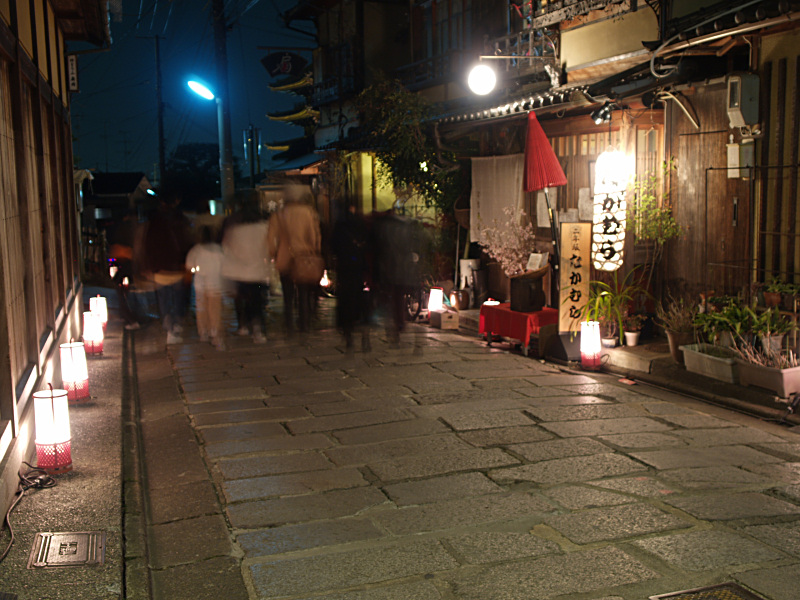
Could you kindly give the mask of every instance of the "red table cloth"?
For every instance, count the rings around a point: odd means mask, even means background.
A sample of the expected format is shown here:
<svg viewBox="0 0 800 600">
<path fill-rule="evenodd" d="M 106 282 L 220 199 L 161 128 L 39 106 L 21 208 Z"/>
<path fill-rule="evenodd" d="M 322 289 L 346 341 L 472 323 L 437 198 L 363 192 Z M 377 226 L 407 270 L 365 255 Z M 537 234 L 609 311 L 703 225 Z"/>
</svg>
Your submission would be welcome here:
<svg viewBox="0 0 800 600">
<path fill-rule="evenodd" d="M 497 305 L 482 305 L 480 312 L 479 332 L 490 336 L 495 335 L 521 340 L 524 346 L 528 345 L 531 335 L 539 333 L 540 327 L 558 323 L 558 310 L 550 307 L 544 307 L 541 311 L 529 312 L 511 311 L 509 302 Z"/>
</svg>

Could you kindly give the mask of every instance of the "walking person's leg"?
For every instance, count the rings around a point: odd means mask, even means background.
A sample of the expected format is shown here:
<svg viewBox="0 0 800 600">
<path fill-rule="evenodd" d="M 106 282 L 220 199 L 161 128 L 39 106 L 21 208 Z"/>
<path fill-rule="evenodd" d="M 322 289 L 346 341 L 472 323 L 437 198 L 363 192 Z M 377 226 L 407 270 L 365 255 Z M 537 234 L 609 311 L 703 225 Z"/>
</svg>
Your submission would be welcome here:
<svg viewBox="0 0 800 600">
<path fill-rule="evenodd" d="M 283 297 L 284 317 L 286 332 L 291 334 L 294 330 L 294 322 L 293 318 L 295 297 L 295 285 L 291 277 L 286 275 L 281 275 L 280 277 Z"/>
</svg>

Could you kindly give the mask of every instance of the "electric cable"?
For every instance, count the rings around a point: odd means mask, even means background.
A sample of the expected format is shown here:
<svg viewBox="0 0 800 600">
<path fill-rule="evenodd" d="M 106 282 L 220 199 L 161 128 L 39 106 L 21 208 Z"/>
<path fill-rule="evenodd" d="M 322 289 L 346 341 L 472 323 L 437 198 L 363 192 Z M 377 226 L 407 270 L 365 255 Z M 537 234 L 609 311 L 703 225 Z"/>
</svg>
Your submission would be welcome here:
<svg viewBox="0 0 800 600">
<path fill-rule="evenodd" d="M 31 469 L 25 473 L 18 472 L 19 482 L 16 497 L 6 512 L 2 525 L 7 526 L 10 534 L 10 539 L 8 544 L 0 556 L 0 563 L 6 558 L 12 547 L 15 539 L 15 535 L 13 529 L 10 519 L 11 513 L 29 489 L 42 489 L 54 487 L 57 482 L 44 470 L 33 466 L 28 463 L 23 461 L 24 465 L 28 466 Z"/>
</svg>

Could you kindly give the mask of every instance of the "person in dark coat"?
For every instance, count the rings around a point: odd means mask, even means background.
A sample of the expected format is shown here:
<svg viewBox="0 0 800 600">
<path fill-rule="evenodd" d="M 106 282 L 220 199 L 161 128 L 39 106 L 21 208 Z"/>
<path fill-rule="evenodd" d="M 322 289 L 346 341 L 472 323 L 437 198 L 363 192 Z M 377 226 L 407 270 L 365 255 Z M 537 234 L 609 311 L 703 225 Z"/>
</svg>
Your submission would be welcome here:
<svg viewBox="0 0 800 600">
<path fill-rule="evenodd" d="M 362 215 L 356 213 L 355 206 L 350 205 L 336 224 L 332 233 L 331 246 L 336 262 L 336 312 L 337 326 L 343 333 L 347 349 L 351 349 L 353 345 L 353 333 L 357 326 L 362 325 L 362 349 L 366 351 L 370 348 L 368 323 L 369 317 L 369 305 L 368 292 L 364 290 L 368 283 L 369 265 L 369 234 L 366 222 Z"/>
</svg>

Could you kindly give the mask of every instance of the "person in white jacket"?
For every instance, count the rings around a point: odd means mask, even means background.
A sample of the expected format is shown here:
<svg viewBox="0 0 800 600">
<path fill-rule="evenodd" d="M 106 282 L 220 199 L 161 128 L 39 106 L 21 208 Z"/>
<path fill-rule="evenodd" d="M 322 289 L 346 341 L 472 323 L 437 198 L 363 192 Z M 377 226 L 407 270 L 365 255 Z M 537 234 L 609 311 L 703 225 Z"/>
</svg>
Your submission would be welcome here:
<svg viewBox="0 0 800 600">
<path fill-rule="evenodd" d="M 215 242 L 211 227 L 204 226 L 201 230 L 199 243 L 195 245 L 189 250 L 186 260 L 186 267 L 193 275 L 193 283 L 195 294 L 197 329 L 201 341 L 211 341 L 218 350 L 225 350 L 224 330 L 222 320 L 222 300 L 225 287 L 225 280 L 222 275 L 223 251 L 221 245 Z"/>
<path fill-rule="evenodd" d="M 223 255 L 222 275 L 236 284 L 236 309 L 239 326 L 238 335 L 252 334 L 255 343 L 266 343 L 266 320 L 264 299 L 268 291 L 269 279 L 269 259 L 267 241 L 268 225 L 254 206 L 245 206 L 229 225 L 225 227 L 222 243 Z"/>
</svg>

